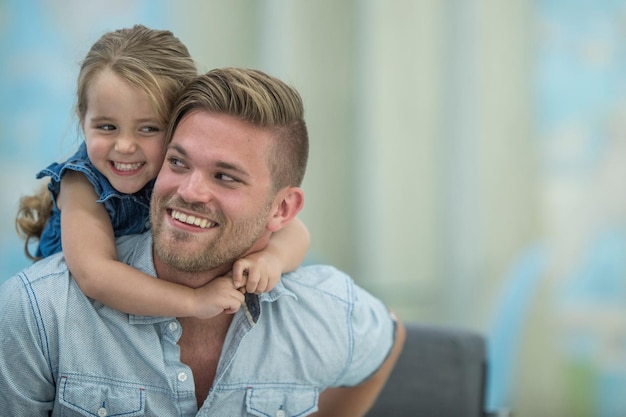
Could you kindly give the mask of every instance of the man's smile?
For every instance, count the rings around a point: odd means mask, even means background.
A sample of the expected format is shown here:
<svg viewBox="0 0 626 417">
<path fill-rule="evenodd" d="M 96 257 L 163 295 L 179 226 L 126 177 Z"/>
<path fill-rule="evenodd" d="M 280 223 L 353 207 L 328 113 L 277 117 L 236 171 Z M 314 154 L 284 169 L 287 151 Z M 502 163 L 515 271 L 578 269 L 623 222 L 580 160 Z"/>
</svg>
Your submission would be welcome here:
<svg viewBox="0 0 626 417">
<path fill-rule="evenodd" d="M 196 226 L 204 229 L 208 229 L 217 225 L 217 223 L 211 221 L 205 218 L 197 217 L 193 215 L 189 215 L 174 209 L 171 209 L 170 214 L 172 218 L 187 224 Z"/>
</svg>

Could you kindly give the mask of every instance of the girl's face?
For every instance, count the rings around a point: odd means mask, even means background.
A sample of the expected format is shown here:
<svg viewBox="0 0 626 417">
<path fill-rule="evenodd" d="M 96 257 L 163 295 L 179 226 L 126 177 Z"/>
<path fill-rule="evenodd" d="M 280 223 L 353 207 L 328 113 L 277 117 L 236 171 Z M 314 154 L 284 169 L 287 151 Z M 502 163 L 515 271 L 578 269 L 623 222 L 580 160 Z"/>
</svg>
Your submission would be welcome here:
<svg viewBox="0 0 626 417">
<path fill-rule="evenodd" d="M 143 91 L 132 86 L 111 71 L 105 70 L 96 76 L 90 83 L 87 93 L 87 111 L 82 124 L 89 158 L 94 165 L 109 181 L 114 188 L 122 193 L 131 194 L 140 190 L 151 180 L 155 178 L 161 167 L 165 153 L 164 136 L 164 127 L 159 122 L 148 95 Z"/>
</svg>

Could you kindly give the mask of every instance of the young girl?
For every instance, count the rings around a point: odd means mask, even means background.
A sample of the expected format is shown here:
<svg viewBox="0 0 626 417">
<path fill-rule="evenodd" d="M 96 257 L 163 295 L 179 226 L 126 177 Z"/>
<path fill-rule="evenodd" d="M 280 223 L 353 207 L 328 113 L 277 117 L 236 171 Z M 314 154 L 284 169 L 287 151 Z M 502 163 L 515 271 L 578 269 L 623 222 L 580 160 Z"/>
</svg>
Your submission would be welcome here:
<svg viewBox="0 0 626 417">
<path fill-rule="evenodd" d="M 233 313 L 239 306 L 233 299 L 229 305 L 217 305 L 214 298 L 220 286 L 255 293 L 268 291 L 279 281 L 281 272 L 295 269 L 303 259 L 309 244 L 308 230 L 298 219 L 274 235 L 266 249 L 235 261 L 231 280 L 215 280 L 203 287 L 195 289 L 159 280 L 117 261 L 115 237 L 142 232 L 149 228 L 149 202 L 154 180 L 161 167 L 165 152 L 165 129 L 173 101 L 178 91 L 198 73 L 185 46 L 169 31 L 152 30 L 140 25 L 131 28 L 105 33 L 91 48 L 81 66 L 77 90 L 77 114 L 85 139 L 75 154 L 62 164 L 54 163 L 37 174 L 37 178 L 50 177 L 49 188 L 36 195 L 22 198 L 16 222 L 19 231 L 26 239 L 25 253 L 32 258 L 28 246 L 30 239 L 39 239 L 37 258 L 47 256 L 63 250 L 67 264 L 80 288 L 86 295 L 120 311 L 141 315 L 210 318 L 224 311 Z"/>
</svg>

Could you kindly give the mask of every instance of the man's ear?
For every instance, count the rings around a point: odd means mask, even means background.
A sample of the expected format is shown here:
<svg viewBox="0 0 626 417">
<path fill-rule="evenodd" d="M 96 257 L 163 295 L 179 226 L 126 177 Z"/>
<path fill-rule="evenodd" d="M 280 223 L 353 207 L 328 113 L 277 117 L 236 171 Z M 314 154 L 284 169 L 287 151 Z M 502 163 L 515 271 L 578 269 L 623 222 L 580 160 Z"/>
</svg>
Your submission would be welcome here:
<svg viewBox="0 0 626 417">
<path fill-rule="evenodd" d="M 297 216 L 303 207 L 304 203 L 304 194 L 301 188 L 297 187 L 288 187 L 278 192 L 273 205 L 272 215 L 266 228 L 272 232 L 275 232 L 281 229 Z"/>
</svg>

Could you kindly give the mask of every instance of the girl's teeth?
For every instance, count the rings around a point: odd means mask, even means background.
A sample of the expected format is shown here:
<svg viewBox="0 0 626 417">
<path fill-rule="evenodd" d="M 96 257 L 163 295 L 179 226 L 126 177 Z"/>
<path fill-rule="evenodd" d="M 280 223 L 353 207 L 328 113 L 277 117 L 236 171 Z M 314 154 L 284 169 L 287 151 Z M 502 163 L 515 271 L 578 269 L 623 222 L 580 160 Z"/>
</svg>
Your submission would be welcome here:
<svg viewBox="0 0 626 417">
<path fill-rule="evenodd" d="M 142 166 L 142 163 L 125 163 L 113 162 L 114 167 L 118 170 L 121 171 L 130 171 L 135 170 Z"/>
</svg>

